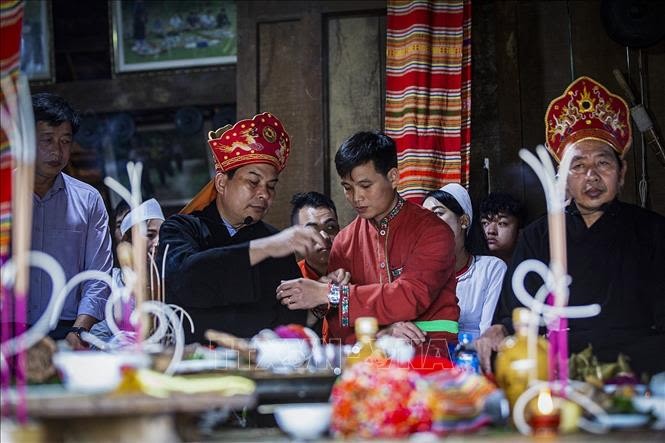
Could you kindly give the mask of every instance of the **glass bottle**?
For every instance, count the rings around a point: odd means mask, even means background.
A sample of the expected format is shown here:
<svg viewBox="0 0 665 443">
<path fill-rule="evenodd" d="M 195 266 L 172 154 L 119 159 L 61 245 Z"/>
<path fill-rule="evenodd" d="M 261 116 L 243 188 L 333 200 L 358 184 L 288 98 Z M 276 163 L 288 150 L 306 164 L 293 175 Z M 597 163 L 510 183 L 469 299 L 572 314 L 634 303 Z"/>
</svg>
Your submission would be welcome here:
<svg viewBox="0 0 665 443">
<path fill-rule="evenodd" d="M 378 323 L 376 318 L 372 317 L 358 317 L 355 322 L 355 332 L 357 340 L 350 353 L 346 358 L 345 365 L 347 368 L 367 359 L 373 355 L 383 355 L 383 354 L 376 345 L 376 334 L 378 330 Z"/>
<path fill-rule="evenodd" d="M 516 308 L 513 312 L 512 318 L 515 331 L 515 335 L 508 337 L 501 343 L 495 363 L 496 382 L 504 391 L 510 405 L 511 411 L 520 395 L 529 387 L 529 382 L 532 375 L 539 380 L 548 380 L 548 368 L 547 364 L 548 354 L 548 343 L 545 338 L 538 336 L 536 350 L 536 362 L 528 359 L 528 338 L 529 319 L 532 314 L 527 308 Z M 532 367 L 537 362 L 537 368 Z"/>
</svg>

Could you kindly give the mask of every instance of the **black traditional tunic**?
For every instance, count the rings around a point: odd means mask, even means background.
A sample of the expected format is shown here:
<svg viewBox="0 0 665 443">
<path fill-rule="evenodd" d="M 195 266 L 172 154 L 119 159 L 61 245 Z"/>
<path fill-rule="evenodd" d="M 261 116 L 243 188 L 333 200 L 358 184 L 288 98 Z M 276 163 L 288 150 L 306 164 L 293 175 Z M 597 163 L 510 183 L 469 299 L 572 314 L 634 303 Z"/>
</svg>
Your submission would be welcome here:
<svg viewBox="0 0 665 443">
<path fill-rule="evenodd" d="M 602 361 L 614 361 L 620 351 L 631 357 L 631 367 L 639 372 L 646 371 L 652 374 L 665 369 L 665 217 L 630 204 L 614 201 L 607 206 L 604 214 L 588 229 L 574 203 L 567 207 L 566 216 L 568 271 L 572 278 L 569 305 L 585 305 L 599 302 L 602 311 L 597 317 L 569 320 L 569 352 L 578 352 L 591 342 L 595 355 Z M 534 258 L 549 264 L 549 245 L 547 217 L 542 217 L 524 229 L 514 252 L 512 263 L 505 276 L 501 295 L 495 314 L 494 323 L 502 323 L 512 334 L 511 313 L 514 308 L 521 305 L 513 294 L 511 281 L 515 269 L 524 259 Z M 533 295 L 542 283 L 542 279 L 530 273 L 525 286 Z"/>
<path fill-rule="evenodd" d="M 188 215 L 174 215 L 161 226 L 158 261 L 161 265 L 165 247 L 169 246 L 165 265 L 166 303 L 173 303 L 185 308 L 194 320 L 195 331 L 192 335 L 186 322 L 184 328 L 187 342 L 204 342 L 203 333 L 210 328 L 226 332 L 241 337 L 251 337 L 262 329 L 292 323 L 305 324 L 307 311 L 291 311 L 277 301 L 275 291 L 281 280 L 292 279 L 302 277 L 294 255 L 276 259 L 269 258 L 254 266 L 249 265 L 249 241 L 278 233 L 275 228 L 260 221 L 240 229 L 234 236 L 230 236 L 214 202 L 202 210 Z"/>
</svg>

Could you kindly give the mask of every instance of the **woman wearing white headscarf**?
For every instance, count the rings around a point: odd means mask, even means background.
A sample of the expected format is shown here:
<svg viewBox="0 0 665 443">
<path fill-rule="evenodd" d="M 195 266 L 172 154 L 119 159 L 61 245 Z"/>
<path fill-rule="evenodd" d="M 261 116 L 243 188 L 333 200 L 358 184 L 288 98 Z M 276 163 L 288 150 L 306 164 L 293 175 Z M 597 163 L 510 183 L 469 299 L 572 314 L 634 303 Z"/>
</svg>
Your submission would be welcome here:
<svg viewBox="0 0 665 443">
<path fill-rule="evenodd" d="M 469 246 L 469 242 L 473 213 L 470 197 L 466 189 L 460 185 L 455 183 L 446 185 L 438 190 L 429 192 L 423 203 L 423 207 L 430 210 L 447 223 L 454 233 L 455 241 L 455 247 L 457 287 L 456 292 L 460 309 L 459 328 L 459 333 L 470 333 L 474 340 L 486 329 L 491 325 L 493 314 L 499 297 L 504 275 L 507 267 L 503 261 L 495 257 L 480 255 L 472 255 Z"/>
<path fill-rule="evenodd" d="M 161 225 L 165 219 L 159 203 L 154 198 L 145 201 L 140 205 L 127 213 L 121 222 L 120 229 L 122 240 L 131 243 L 131 228 L 138 223 L 144 222 L 146 228 L 144 232 L 146 243 L 146 250 L 149 254 L 154 256 L 155 251 L 159 241 L 159 232 Z M 94 325 L 90 332 L 98 338 L 104 341 L 108 341 L 113 337 L 105 319 Z M 118 286 L 120 287 L 124 286 L 124 282 L 121 268 L 112 268 L 112 276 Z M 151 267 L 147 268 L 152 272 Z"/>
<path fill-rule="evenodd" d="M 156 199 L 152 198 L 143 202 L 143 203 L 128 213 L 122 221 L 120 229 L 123 240 L 131 242 L 131 228 L 138 223 L 145 222 L 146 224 L 145 236 L 147 241 L 147 246 L 146 250 L 153 255 L 159 242 L 159 230 L 165 219 L 160 206 Z"/>
</svg>

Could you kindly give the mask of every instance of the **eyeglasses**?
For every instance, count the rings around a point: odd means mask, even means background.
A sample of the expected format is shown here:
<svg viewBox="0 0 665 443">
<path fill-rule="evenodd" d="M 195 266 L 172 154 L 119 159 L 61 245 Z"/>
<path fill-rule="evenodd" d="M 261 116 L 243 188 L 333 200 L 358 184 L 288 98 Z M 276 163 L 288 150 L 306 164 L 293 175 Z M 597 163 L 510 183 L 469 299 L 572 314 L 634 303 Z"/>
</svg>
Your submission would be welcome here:
<svg viewBox="0 0 665 443">
<path fill-rule="evenodd" d="M 617 164 L 612 161 L 604 159 L 600 159 L 593 164 L 589 164 L 584 162 L 573 162 L 570 167 L 570 174 L 574 176 L 584 176 L 588 174 L 592 170 L 597 174 L 604 174 L 612 172 L 617 169 Z"/>
</svg>

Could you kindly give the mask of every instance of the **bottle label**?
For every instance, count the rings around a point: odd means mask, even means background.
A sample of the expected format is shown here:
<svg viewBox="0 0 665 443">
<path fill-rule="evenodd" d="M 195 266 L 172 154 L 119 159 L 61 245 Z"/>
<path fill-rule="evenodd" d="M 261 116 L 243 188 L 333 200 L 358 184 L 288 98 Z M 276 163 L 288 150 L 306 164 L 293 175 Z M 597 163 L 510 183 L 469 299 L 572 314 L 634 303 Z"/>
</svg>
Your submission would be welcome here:
<svg viewBox="0 0 665 443">
<path fill-rule="evenodd" d="M 459 352 L 455 362 L 457 367 L 468 372 L 480 373 L 480 366 L 478 357 L 475 353 L 463 352 Z"/>
</svg>

